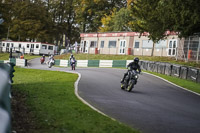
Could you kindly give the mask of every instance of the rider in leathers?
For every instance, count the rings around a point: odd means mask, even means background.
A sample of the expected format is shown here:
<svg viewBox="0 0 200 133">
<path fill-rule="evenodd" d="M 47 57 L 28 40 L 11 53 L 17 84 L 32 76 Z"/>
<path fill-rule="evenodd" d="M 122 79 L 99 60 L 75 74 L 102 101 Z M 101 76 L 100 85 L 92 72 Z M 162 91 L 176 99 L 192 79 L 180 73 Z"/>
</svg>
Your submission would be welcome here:
<svg viewBox="0 0 200 133">
<path fill-rule="evenodd" d="M 70 63 L 70 64 L 72 68 L 72 69 L 73 71 L 73 67 L 72 67 L 74 63 L 75 65 L 76 61 L 75 58 L 72 53 L 69 59 Z M 75 68 L 74 67 L 74 69 L 75 69 Z"/>
<path fill-rule="evenodd" d="M 140 74 L 141 70 L 139 63 L 138 65 L 139 61 L 139 58 L 137 57 L 133 59 L 135 60 L 134 61 L 128 64 L 127 68 L 130 67 L 130 70 L 128 70 L 125 74 L 124 72 L 124 76 L 121 82 L 122 83 L 123 83 L 125 78 L 128 74 L 128 71 L 135 70 L 136 72 L 138 70 Z M 137 82 L 136 80 L 135 85 Z"/>
</svg>

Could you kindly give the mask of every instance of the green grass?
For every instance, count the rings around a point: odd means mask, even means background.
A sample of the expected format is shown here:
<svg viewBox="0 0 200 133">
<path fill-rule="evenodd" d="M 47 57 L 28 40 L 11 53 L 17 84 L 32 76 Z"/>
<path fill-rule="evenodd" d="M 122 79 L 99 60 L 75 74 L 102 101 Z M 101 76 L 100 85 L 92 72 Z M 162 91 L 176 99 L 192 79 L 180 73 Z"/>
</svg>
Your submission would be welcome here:
<svg viewBox="0 0 200 133">
<path fill-rule="evenodd" d="M 0 60 L 9 60 L 9 55 L 11 54 L 7 53 L 0 53 Z M 40 57 L 42 56 L 34 55 L 25 54 L 24 57 L 24 58 L 28 60 Z"/>
<path fill-rule="evenodd" d="M 9 58 L 9 53 L 0 53 L 0 60 L 8 60 Z"/>
<path fill-rule="evenodd" d="M 137 57 L 132 55 L 109 55 L 95 54 L 97 55 L 93 54 L 74 54 L 74 55 L 77 61 L 78 60 L 133 60 L 134 57 Z M 179 61 L 181 60 L 177 61 L 176 62 L 175 58 L 168 57 L 164 57 L 154 56 L 155 57 L 148 56 L 137 56 L 138 57 L 140 58 L 140 60 L 154 61 L 163 62 L 167 62 L 177 64 L 189 66 L 196 67 L 200 68 L 200 63 L 193 62 L 189 62 Z M 55 59 L 61 59 L 68 60 L 70 56 L 70 54 L 63 54 L 65 55 L 61 55 L 55 56 Z"/>
<path fill-rule="evenodd" d="M 175 84 L 187 89 L 195 92 L 200 94 L 200 83 L 196 83 L 192 81 L 182 79 L 170 76 L 157 73 L 153 72 L 145 71 L 143 72 L 147 72 L 153 74 L 169 81 Z"/>
<path fill-rule="evenodd" d="M 18 93 L 22 93 L 25 97 L 25 103 L 31 111 L 35 117 L 35 121 L 34 123 L 38 126 L 37 130 L 29 129 L 29 132 L 44 133 L 96 133 L 127 133 L 136 132 L 131 128 L 127 126 L 102 115 L 94 111 L 90 108 L 84 104 L 75 96 L 74 91 L 74 83 L 78 77 L 78 75 L 64 72 L 54 71 L 36 70 L 19 68 L 15 68 L 14 79 L 14 83 L 12 88 L 13 92 Z"/>
</svg>

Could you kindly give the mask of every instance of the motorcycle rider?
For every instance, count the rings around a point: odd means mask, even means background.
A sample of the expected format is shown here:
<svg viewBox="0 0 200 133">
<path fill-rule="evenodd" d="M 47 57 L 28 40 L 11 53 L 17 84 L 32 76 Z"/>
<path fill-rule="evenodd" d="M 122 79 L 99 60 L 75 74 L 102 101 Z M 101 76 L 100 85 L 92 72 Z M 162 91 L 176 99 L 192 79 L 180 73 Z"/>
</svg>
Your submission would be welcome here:
<svg viewBox="0 0 200 133">
<path fill-rule="evenodd" d="M 52 60 L 50 59 L 54 60 L 54 59 L 53 55 L 50 55 L 49 58 L 48 63 Z"/>
<path fill-rule="evenodd" d="M 134 70 L 134 71 L 139 72 L 139 75 L 141 73 L 141 69 L 139 63 L 138 65 L 139 61 L 139 58 L 137 57 L 135 58 L 134 58 L 133 62 L 129 63 L 127 67 L 127 68 L 130 67 L 130 71 L 129 69 L 125 74 L 124 72 L 124 76 L 122 80 L 121 79 L 121 83 L 123 83 L 125 78 L 128 74 L 128 72 Z M 135 85 L 137 82 L 136 80 Z M 137 71 L 137 70 L 138 70 L 139 71 Z"/>
<path fill-rule="evenodd" d="M 40 60 L 41 64 L 44 63 L 45 59 L 45 55 L 43 55 Z"/>
<path fill-rule="evenodd" d="M 73 71 L 73 64 L 77 63 L 76 62 L 75 58 L 72 53 L 69 59 L 70 63 L 70 64 L 72 68 Z"/>
<path fill-rule="evenodd" d="M 41 58 L 45 61 L 45 56 L 44 54 Z"/>
</svg>

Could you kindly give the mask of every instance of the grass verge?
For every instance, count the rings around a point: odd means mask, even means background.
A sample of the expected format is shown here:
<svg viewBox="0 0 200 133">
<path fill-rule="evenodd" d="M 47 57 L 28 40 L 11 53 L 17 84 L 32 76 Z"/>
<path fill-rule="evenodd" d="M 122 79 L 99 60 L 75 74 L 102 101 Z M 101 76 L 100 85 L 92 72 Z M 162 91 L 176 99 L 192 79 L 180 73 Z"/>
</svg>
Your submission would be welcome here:
<svg viewBox="0 0 200 133">
<path fill-rule="evenodd" d="M 17 68 L 16 66 L 14 76 L 14 83 L 12 87 L 13 99 L 12 97 L 13 120 L 13 130 L 20 132 L 43 133 L 90 133 L 94 132 L 103 133 L 133 133 L 138 132 L 127 126 L 102 115 L 94 111 L 90 108 L 78 100 L 74 93 L 74 83 L 79 75 L 64 72 L 27 69 Z M 23 120 L 25 122 L 20 122 Z"/>
<path fill-rule="evenodd" d="M 0 60 L 9 60 L 9 55 L 11 54 L 7 53 L 0 53 Z M 32 55 L 26 54 L 25 53 L 24 58 L 28 60 L 40 57 L 42 56 L 36 55 Z"/>
<path fill-rule="evenodd" d="M 186 89 L 193 91 L 200 94 L 200 84 L 198 83 L 196 83 L 192 81 L 182 79 L 170 76 L 157 73 L 153 72 L 146 71 L 142 70 L 145 72 L 158 76 L 171 82 Z"/>
</svg>

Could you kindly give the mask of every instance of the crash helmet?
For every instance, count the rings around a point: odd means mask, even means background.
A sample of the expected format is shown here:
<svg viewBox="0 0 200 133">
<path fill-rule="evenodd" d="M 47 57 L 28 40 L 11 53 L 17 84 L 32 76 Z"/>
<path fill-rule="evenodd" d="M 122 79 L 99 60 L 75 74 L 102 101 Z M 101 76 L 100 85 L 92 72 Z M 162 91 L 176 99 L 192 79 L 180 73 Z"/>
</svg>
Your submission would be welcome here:
<svg viewBox="0 0 200 133">
<path fill-rule="evenodd" d="M 53 56 L 54 55 L 51 55 L 51 59 Z"/>
<path fill-rule="evenodd" d="M 135 63 L 138 63 L 139 62 L 139 58 L 137 57 L 135 57 L 134 60 Z"/>
<path fill-rule="evenodd" d="M 73 57 L 73 54 L 71 54 L 71 57 Z"/>
<path fill-rule="evenodd" d="M 42 56 L 45 57 L 45 55 Z"/>
</svg>

